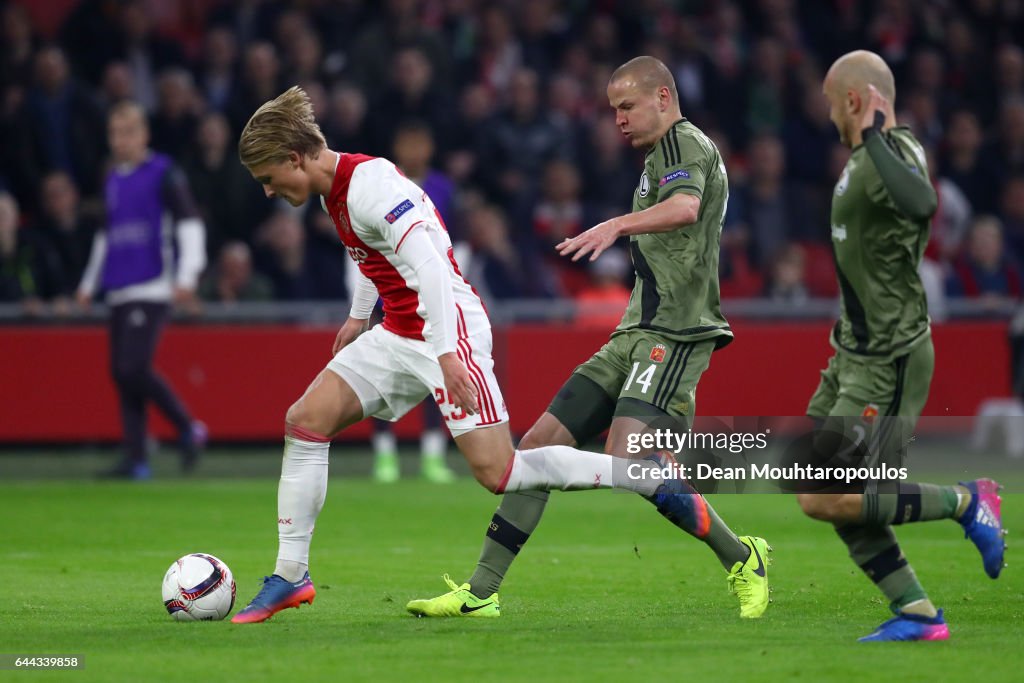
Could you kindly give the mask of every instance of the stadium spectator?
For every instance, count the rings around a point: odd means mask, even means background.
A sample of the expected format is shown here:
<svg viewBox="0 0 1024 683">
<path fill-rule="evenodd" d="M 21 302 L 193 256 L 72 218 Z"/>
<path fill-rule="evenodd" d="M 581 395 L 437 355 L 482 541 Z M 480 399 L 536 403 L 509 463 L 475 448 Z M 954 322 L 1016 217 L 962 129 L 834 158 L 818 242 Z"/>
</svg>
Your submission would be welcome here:
<svg viewBox="0 0 1024 683">
<path fill-rule="evenodd" d="M 477 170 L 478 158 L 484 144 L 485 137 L 495 109 L 495 99 L 492 93 L 481 84 L 470 84 L 463 91 L 459 99 L 459 106 L 455 116 L 455 125 L 452 127 L 460 133 L 452 140 L 452 148 L 447 156 L 445 167 L 448 174 L 457 185 L 467 184 L 475 180 L 474 175 Z"/>
<path fill-rule="evenodd" d="M 575 165 L 565 160 L 555 159 L 545 164 L 539 200 L 534 205 L 531 222 L 535 252 L 530 258 L 540 258 L 559 279 L 560 290 L 571 296 L 581 290 L 589 280 L 586 270 L 586 263 L 560 259 L 554 247 L 566 239 L 576 236 L 594 223 L 593 217 L 581 199 L 581 180 Z"/>
<path fill-rule="evenodd" d="M 36 48 L 36 40 L 30 18 L 25 8 L 17 3 L 7 3 L 0 10 L 0 73 L 0 89 L 10 86 L 27 87 L 31 81 L 33 52 Z"/>
<path fill-rule="evenodd" d="M 174 41 L 159 35 L 154 29 L 152 16 L 142 0 L 127 0 L 119 5 L 118 38 L 115 49 L 117 57 L 128 65 L 132 73 L 137 101 L 141 103 L 148 113 L 156 107 L 160 95 L 158 81 L 159 74 L 169 67 L 184 65 L 184 57 L 178 44 Z"/>
<path fill-rule="evenodd" d="M 399 126 L 396 131 L 391 148 L 391 157 L 398 168 L 430 197 L 445 223 L 453 242 L 458 241 L 456 237 L 457 230 L 453 230 L 455 186 L 445 174 L 432 166 L 436 147 L 431 127 L 422 122 L 410 121 Z"/>
<path fill-rule="evenodd" d="M 576 325 L 599 328 L 609 331 L 615 328 L 621 320 L 628 304 L 632 289 L 623 283 L 631 273 L 631 265 L 628 255 L 621 249 L 613 248 L 604 252 L 594 261 L 590 263 L 588 268 L 589 282 L 575 296 L 577 307 Z"/>
<path fill-rule="evenodd" d="M 738 187 L 730 194 L 735 197 L 739 214 L 732 219 L 730 231 L 746 232 L 748 247 L 748 259 L 763 272 L 769 268 L 776 254 L 789 241 L 816 237 L 811 228 L 806 226 L 806 210 L 793 186 L 785 180 L 785 158 L 781 141 L 773 135 L 760 135 L 751 142 L 749 153 L 749 169 L 745 184 Z"/>
<path fill-rule="evenodd" d="M 367 104 L 365 94 L 353 84 L 339 83 L 330 91 L 328 112 L 324 122 L 324 136 L 333 148 L 357 151 L 366 145 L 367 131 Z"/>
<path fill-rule="evenodd" d="M 810 296 L 805 280 L 805 264 L 806 256 L 804 248 L 798 244 L 791 243 L 786 245 L 775 255 L 764 293 L 766 297 L 776 302 L 797 306 L 806 303 Z"/>
<path fill-rule="evenodd" d="M 624 142 L 621 134 L 611 118 L 603 116 L 596 119 L 590 129 L 587 143 L 584 147 L 585 155 L 580 166 L 583 174 L 583 200 L 593 207 L 597 222 L 622 214 L 624 207 L 630 206 L 637 181 L 641 172 L 641 165 L 637 155 Z"/>
<path fill-rule="evenodd" d="M 389 73 L 392 67 L 392 58 L 396 49 L 413 46 L 427 56 L 436 82 L 442 90 L 446 89 L 450 78 L 450 52 L 437 32 L 430 30 L 424 25 L 419 16 L 420 4 L 417 0 L 385 0 L 372 20 L 359 31 L 351 45 L 350 60 L 350 75 L 366 93 L 369 100 L 373 102 L 389 82 Z"/>
<path fill-rule="evenodd" d="M 105 182 L 106 226 L 95 237 L 90 258 L 75 298 L 86 308 L 96 292 L 102 290 L 111 309 L 110 326 L 110 355 L 111 373 L 119 394 L 124 434 L 122 459 L 104 476 L 141 480 L 151 476 L 147 460 L 147 405 L 152 401 L 177 429 L 183 469 L 190 472 L 196 465 L 206 428 L 193 420 L 187 409 L 153 365 L 156 348 L 173 303 L 188 312 L 196 309 L 195 289 L 206 262 L 204 230 L 185 178 L 169 157 L 150 151 L 146 115 L 140 104 L 126 101 L 115 106 L 108 118 L 108 137 L 114 165 Z"/>
<path fill-rule="evenodd" d="M 955 265 L 954 270 L 947 282 L 947 294 L 952 297 L 960 296 L 978 299 L 985 305 L 994 306 L 1009 299 L 1020 299 L 1022 291 L 1021 273 L 1017 264 L 1013 263 L 1005 251 L 1002 225 L 996 217 L 984 215 L 975 219 L 968 235 L 966 251 Z"/>
<path fill-rule="evenodd" d="M 524 0 L 521 5 L 518 28 L 518 40 L 522 65 L 533 70 L 543 78 L 547 77 L 557 66 L 568 27 L 565 16 L 555 9 L 555 4 L 549 0 Z"/>
<path fill-rule="evenodd" d="M 991 167 L 985 163 L 982 151 L 983 133 L 977 115 L 969 109 L 961 109 L 954 112 L 950 117 L 945 139 L 944 152 L 940 159 L 940 175 L 952 181 L 964 194 L 970 203 L 972 210 L 977 213 L 988 213 L 995 209 L 999 179 L 993 175 Z"/>
<path fill-rule="evenodd" d="M 200 283 L 199 294 L 204 301 L 231 303 L 246 301 L 270 301 L 273 296 L 273 284 L 266 276 L 253 270 L 251 251 L 246 243 L 239 241 L 233 241 L 225 244 L 220 251 L 216 264 L 206 272 Z"/>
<path fill-rule="evenodd" d="M 88 261 L 97 225 L 95 218 L 82 210 L 79 192 L 69 175 L 62 171 L 53 171 L 44 178 L 41 187 L 41 213 L 39 227 L 41 233 L 49 242 L 57 257 L 60 284 L 55 294 L 69 298 L 73 295 L 81 279 Z"/>
<path fill-rule="evenodd" d="M 1012 175 L 1024 173 L 1024 98 L 1005 100 L 1001 106 L 996 135 L 984 149 L 984 162 L 990 166 L 990 175 L 997 180 L 994 201 L 998 203 L 998 190 L 1003 179 Z"/>
<path fill-rule="evenodd" d="M 93 96 L 82 84 L 72 78 L 63 51 L 56 46 L 48 46 L 36 53 L 34 65 L 34 84 L 28 95 L 21 125 L 23 140 L 30 145 L 30 159 L 22 158 L 32 164 L 15 172 L 31 179 L 36 188 L 44 172 L 56 169 L 67 171 L 86 194 L 96 193 L 104 149 L 103 120 Z"/>
<path fill-rule="evenodd" d="M 986 96 L 980 105 L 984 107 L 986 121 L 990 122 L 997 119 L 1004 104 L 1015 100 L 1024 99 L 1024 51 L 1018 44 L 1004 43 L 997 48 L 992 56 L 992 69 L 990 75 L 982 75 L 982 79 L 989 82 L 985 92 Z"/>
<path fill-rule="evenodd" d="M 517 73 L 524 67 L 521 48 L 514 32 L 511 18 L 505 8 L 498 4 L 486 4 L 479 17 L 479 36 L 475 42 L 473 55 L 459 67 L 464 79 L 478 82 L 496 96 L 502 99 L 514 86 L 513 81 Z"/>
<path fill-rule="evenodd" d="M 414 47 L 407 47 L 397 51 L 392 58 L 388 84 L 371 104 L 374 116 L 369 119 L 370 129 L 370 145 L 362 145 L 357 151 L 383 156 L 390 152 L 397 128 L 405 121 L 416 120 L 425 122 L 431 130 L 437 146 L 443 152 L 449 147 L 449 125 L 452 118 L 448 94 L 434 81 L 433 68 L 426 52 Z"/>
<path fill-rule="evenodd" d="M 926 259 L 939 264 L 947 264 L 954 260 L 968 231 L 972 215 L 972 208 L 966 196 L 955 183 L 939 174 L 940 169 L 935 160 L 933 148 L 926 148 L 927 165 L 938 197 L 938 208 L 932 220 L 928 246 L 925 255 Z"/>
<path fill-rule="evenodd" d="M 571 147 L 542 105 L 537 74 L 526 69 L 520 69 L 512 76 L 508 105 L 484 131 L 485 136 L 479 158 L 486 161 L 477 168 L 493 199 L 500 201 L 506 210 L 518 209 L 535 191 L 545 163 L 554 158 L 571 158 Z"/>
<path fill-rule="evenodd" d="M 228 104 L 227 111 L 232 130 L 241 130 L 251 115 L 263 102 L 272 97 L 281 90 L 280 61 L 274 45 L 267 42 L 259 42 L 248 45 L 245 50 L 243 60 L 243 70 L 241 79 Z"/>
<path fill-rule="evenodd" d="M 56 256 L 44 238 L 33 230 L 19 225 L 21 219 L 18 205 L 13 196 L 5 192 L 0 192 L 0 302 L 21 304 L 25 313 L 31 315 L 41 315 L 45 309 L 44 302 L 59 292 L 59 274 Z"/>
<path fill-rule="evenodd" d="M 286 71 L 291 79 L 297 82 L 302 81 L 316 81 L 322 83 L 325 79 L 323 60 L 323 47 L 319 35 L 307 25 L 302 27 L 294 38 L 286 42 L 278 42 L 286 47 Z"/>
<path fill-rule="evenodd" d="M 112 61 L 104 68 L 98 102 L 104 111 L 108 111 L 117 103 L 128 100 L 134 100 L 137 96 L 133 75 L 127 64 L 121 61 Z"/>
<path fill-rule="evenodd" d="M 187 156 L 196 133 L 200 108 L 192 76 L 188 71 L 180 68 L 172 68 L 161 73 L 157 82 L 157 104 L 151 116 L 150 123 L 153 148 L 174 158 L 180 164 Z"/>
<path fill-rule="evenodd" d="M 336 262 L 326 259 L 322 251 L 311 246 L 298 214 L 292 211 L 281 210 L 270 217 L 260 229 L 257 244 L 256 263 L 259 270 L 267 275 L 273 283 L 275 298 L 281 300 L 317 300 L 346 298 L 344 271 L 339 269 Z"/>
<path fill-rule="evenodd" d="M 238 42 L 234 33 L 222 26 L 213 26 L 205 34 L 201 59 L 196 70 L 196 80 L 201 95 L 210 109 L 220 112 L 226 111 L 236 87 L 237 79 Z"/>
<path fill-rule="evenodd" d="M 554 125 L 558 128 L 565 140 L 573 159 L 582 158 L 588 123 L 592 113 L 588 111 L 581 84 L 563 72 L 557 72 L 548 81 L 547 94 L 548 112 Z"/>
<path fill-rule="evenodd" d="M 480 206 L 470 210 L 465 222 L 473 256 L 466 268 L 467 279 L 472 282 L 486 303 L 506 299 L 527 298 L 530 293 L 527 274 L 515 248 L 510 240 L 506 220 L 498 208 L 491 206 Z"/>
<path fill-rule="evenodd" d="M 1000 217 L 1005 231 L 1004 235 L 1011 258 L 1018 264 L 1024 264 L 1024 175 L 1018 175 L 1007 180 L 1002 193 Z"/>
<path fill-rule="evenodd" d="M 197 133 L 184 167 L 206 226 L 207 251 L 215 255 L 224 243 L 237 240 L 252 244 L 255 228 L 270 215 L 273 207 L 262 200 L 262 194 L 235 156 L 233 139 L 226 116 L 219 113 L 208 113 L 200 120 Z"/>
</svg>

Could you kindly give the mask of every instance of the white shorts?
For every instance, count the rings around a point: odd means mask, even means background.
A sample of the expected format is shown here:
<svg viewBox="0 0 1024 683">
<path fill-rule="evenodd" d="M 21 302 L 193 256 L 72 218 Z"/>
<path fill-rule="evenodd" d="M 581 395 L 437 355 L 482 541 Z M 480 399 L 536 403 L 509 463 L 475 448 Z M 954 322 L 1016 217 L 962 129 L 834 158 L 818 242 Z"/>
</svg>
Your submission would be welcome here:
<svg viewBox="0 0 1024 683">
<path fill-rule="evenodd" d="M 447 398 L 441 369 L 432 346 L 427 342 L 399 336 L 377 325 L 341 350 L 326 366 L 350 385 L 362 404 L 364 416 L 396 421 L 429 396 L 433 396 L 452 435 L 457 437 L 472 430 L 508 422 L 508 413 L 493 370 L 491 331 L 459 339 L 458 356 L 465 363 L 478 393 L 478 411 L 476 415 L 469 415 L 451 405 Z"/>
</svg>

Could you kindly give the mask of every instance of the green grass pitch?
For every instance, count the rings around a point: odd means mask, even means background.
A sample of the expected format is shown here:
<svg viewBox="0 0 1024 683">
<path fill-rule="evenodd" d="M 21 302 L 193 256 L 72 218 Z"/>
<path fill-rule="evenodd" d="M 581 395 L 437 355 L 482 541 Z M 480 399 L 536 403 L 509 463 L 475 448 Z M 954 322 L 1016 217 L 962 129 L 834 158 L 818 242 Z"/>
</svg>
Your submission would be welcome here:
<svg viewBox="0 0 1024 683">
<path fill-rule="evenodd" d="M 945 608 L 953 637 L 946 643 L 860 644 L 854 642 L 888 616 L 881 596 L 851 562 L 830 527 L 804 518 L 789 495 L 712 495 L 712 503 L 737 532 L 764 535 L 775 548 L 770 574 L 775 600 L 762 620 L 740 620 L 720 567 L 707 548 L 673 528 L 636 496 L 607 492 L 554 493 L 544 520 L 510 573 L 502 591 L 503 616 L 497 620 L 428 620 L 406 616 L 404 602 L 444 591 L 442 573 L 464 580 L 475 564 L 482 533 L 498 500 L 468 479 L 447 487 L 411 480 L 383 487 L 358 478 L 333 477 L 314 540 L 312 573 L 318 592 L 314 606 L 283 612 L 266 624 L 176 623 L 164 612 L 159 591 L 164 570 L 182 553 L 214 552 L 231 566 L 238 584 L 237 610 L 255 594 L 276 553 L 276 479 L 211 476 L 190 480 L 160 480 L 143 484 L 111 484 L 76 481 L 0 481 L 0 506 L 4 520 L 0 546 L 0 653 L 85 655 L 84 670 L 32 673 L 0 671 L 0 680 L 151 681 L 358 681 L 652 680 L 703 681 L 864 681 L 1021 681 L 1020 651 L 1024 645 L 1024 582 L 1014 560 L 1013 532 L 1024 532 L 1024 493 L 1004 495 L 1004 515 L 1011 532 L 1010 566 L 998 582 L 985 577 L 978 554 L 952 521 L 917 524 L 898 529 L 904 550 L 936 604 Z M 231 473 L 231 455 L 218 458 L 223 474 Z M 277 460 L 263 456 L 270 471 Z"/>
</svg>

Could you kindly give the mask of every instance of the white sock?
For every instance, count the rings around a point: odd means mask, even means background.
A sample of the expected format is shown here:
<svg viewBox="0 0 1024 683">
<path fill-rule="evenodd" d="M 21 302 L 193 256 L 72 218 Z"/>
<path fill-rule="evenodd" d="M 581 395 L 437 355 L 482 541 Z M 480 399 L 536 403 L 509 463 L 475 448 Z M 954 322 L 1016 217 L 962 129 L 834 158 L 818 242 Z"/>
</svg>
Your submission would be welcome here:
<svg viewBox="0 0 1024 683">
<path fill-rule="evenodd" d="M 447 440 L 442 430 L 438 429 L 424 431 L 421 437 L 421 457 L 425 458 L 443 458 L 445 454 L 447 445 Z"/>
<path fill-rule="evenodd" d="M 329 442 L 315 442 L 286 436 L 283 462 L 278 494 L 279 553 L 275 573 L 290 581 L 298 581 L 305 572 L 309 562 L 309 550 L 316 519 L 323 506 L 327 490 Z"/>
<path fill-rule="evenodd" d="M 528 450 L 518 450 L 514 453 L 511 471 L 503 492 L 527 490 L 581 490 L 599 488 L 622 488 L 650 497 L 663 482 L 660 469 L 653 462 L 615 457 L 610 455 L 579 450 L 566 446 L 547 446 Z"/>
<path fill-rule="evenodd" d="M 394 455 L 397 453 L 397 441 L 391 429 L 374 433 L 372 437 L 372 444 L 375 456 Z"/>
</svg>

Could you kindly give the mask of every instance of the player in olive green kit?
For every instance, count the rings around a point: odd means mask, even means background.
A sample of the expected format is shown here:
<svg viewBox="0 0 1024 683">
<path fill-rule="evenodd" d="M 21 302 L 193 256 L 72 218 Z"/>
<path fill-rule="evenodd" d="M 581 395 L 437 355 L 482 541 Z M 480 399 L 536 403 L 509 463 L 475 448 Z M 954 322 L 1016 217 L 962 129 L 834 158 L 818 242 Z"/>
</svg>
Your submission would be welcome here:
<svg viewBox="0 0 1024 683">
<path fill-rule="evenodd" d="M 610 427 L 606 452 L 626 456 L 627 437 L 670 419 L 685 423 L 694 415 L 697 384 L 714 351 L 732 341 L 732 331 L 720 311 L 718 269 L 720 232 L 728 196 L 727 172 L 716 146 L 680 113 L 676 89 L 671 73 L 659 60 L 641 56 L 615 70 L 608 85 L 608 98 L 616 113 L 616 123 L 634 147 L 649 150 L 630 214 L 604 222 L 556 247 L 562 255 L 593 260 L 622 236 L 628 236 L 637 279 L 626 313 L 608 343 L 574 372 L 520 444 L 520 449 L 586 443 Z M 497 590 L 508 568 L 539 522 L 549 494 L 541 492 L 507 493 L 490 523 L 476 572 L 461 586 L 445 577 L 453 591 L 436 598 L 409 602 L 408 611 L 421 616 L 498 616 Z M 742 617 L 759 617 L 769 604 L 765 554 L 770 548 L 761 537 L 736 537 L 698 492 L 681 482 L 689 496 L 676 496 L 671 500 L 651 499 L 661 514 L 685 531 L 708 544 L 727 571 L 729 584 L 740 600 Z"/>
<path fill-rule="evenodd" d="M 923 148 L 907 127 L 897 126 L 893 110 L 895 90 L 892 72 L 877 54 L 858 50 L 842 57 L 829 69 L 823 88 L 843 144 L 852 148 L 851 156 L 833 191 L 831 231 L 841 295 L 841 316 L 830 337 L 835 352 L 808 407 L 808 415 L 822 421 L 814 443 L 817 454 L 834 455 L 844 445 L 877 462 L 903 453 L 926 401 L 935 361 L 924 291 L 917 270 L 928 239 L 929 224 L 937 203 L 927 170 Z M 834 524 L 854 560 L 886 596 L 895 615 L 862 641 L 944 640 L 949 633 L 941 612 L 931 603 L 897 544 L 891 525 L 940 519 L 956 519 L 981 552 L 986 573 L 996 579 L 1003 564 L 1003 533 L 996 482 L 984 478 L 957 487 L 898 482 L 893 493 L 879 493 L 869 484 L 862 493 L 803 493 L 797 497 L 805 514 Z"/>
</svg>

